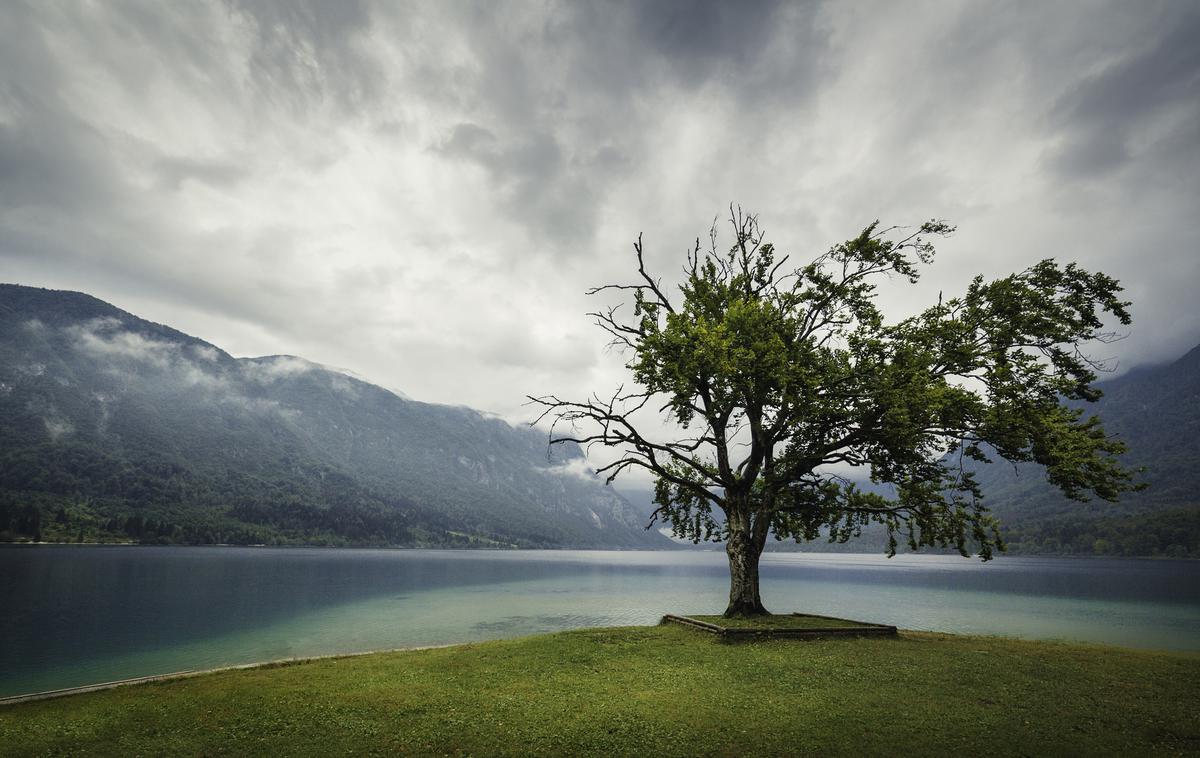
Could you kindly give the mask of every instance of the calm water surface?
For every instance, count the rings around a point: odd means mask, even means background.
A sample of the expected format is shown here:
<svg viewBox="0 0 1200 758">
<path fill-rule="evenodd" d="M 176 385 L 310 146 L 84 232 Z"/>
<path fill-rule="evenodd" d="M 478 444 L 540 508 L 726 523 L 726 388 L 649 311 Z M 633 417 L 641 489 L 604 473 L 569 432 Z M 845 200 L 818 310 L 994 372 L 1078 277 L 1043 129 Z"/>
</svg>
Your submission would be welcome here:
<svg viewBox="0 0 1200 758">
<path fill-rule="evenodd" d="M 716 613 L 723 610 L 729 580 L 723 552 L 482 551 L 360 550 L 170 547 L 3 546 L 0 557 L 0 696 L 152 674 L 292 657 L 472 641 L 588 626 L 654 624 L 665 612 Z M 1100 642 L 1133 647 L 1200 650 L 1200 562 L 1012 557 L 987 563 L 955 557 L 822 554 L 766 554 L 762 566 L 764 602 L 775 612 L 800 610 L 897 625 L 902 628 Z"/>
</svg>

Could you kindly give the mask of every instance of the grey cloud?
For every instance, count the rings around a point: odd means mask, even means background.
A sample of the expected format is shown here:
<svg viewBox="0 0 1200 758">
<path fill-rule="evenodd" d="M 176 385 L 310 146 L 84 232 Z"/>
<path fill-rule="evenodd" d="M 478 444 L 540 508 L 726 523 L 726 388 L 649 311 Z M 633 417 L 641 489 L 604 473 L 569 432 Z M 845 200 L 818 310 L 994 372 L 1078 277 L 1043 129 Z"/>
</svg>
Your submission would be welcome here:
<svg viewBox="0 0 1200 758">
<path fill-rule="evenodd" d="M 330 376 L 330 386 L 333 391 L 347 396 L 352 399 L 358 399 L 359 393 L 355 386 L 344 376 Z"/>
<path fill-rule="evenodd" d="M 534 133 L 514 146 L 512 150 L 502 155 L 499 167 L 501 172 L 530 177 L 535 180 L 539 177 L 553 175 L 561 171 L 564 164 L 563 152 L 556 138 L 546 133 Z"/>
<path fill-rule="evenodd" d="M 586 159 L 577 164 L 567 159 L 557 139 L 549 133 L 535 131 L 515 137 L 507 143 L 503 142 L 490 130 L 472 123 L 459 123 L 434 150 L 451 158 L 467 160 L 485 169 L 509 213 L 515 218 L 524 219 L 541 233 L 547 233 L 554 239 L 567 244 L 591 236 L 594 220 L 595 190 L 587 173 Z M 565 253 L 570 247 L 559 249 Z"/>
<path fill-rule="evenodd" d="M 209 4 L 133 3 L 66 9 L 43 3 L 5 7 L 0 33 L 0 254 L 24 267 L 86 277 L 65 282 L 71 289 L 148 292 L 229 314 L 232 318 L 285 330 L 303 328 L 284 307 L 297 293 L 271 289 L 274 280 L 235 282 L 228 272 L 198 265 L 221 249 L 228 264 L 249 237 L 251 245 L 283 266 L 300 239 L 291 229 L 265 228 L 243 232 L 232 219 L 198 224 L 174 204 L 173 191 L 193 182 L 227 195 L 242 191 L 263 160 L 260 139 L 270 144 L 307 123 L 312 133 L 287 156 L 315 174 L 333 165 L 346 150 L 323 121 L 345 117 L 376 92 L 382 81 L 378 65 L 360 38 L 369 28 L 370 14 L 364 3 L 251 3 L 223 8 Z M 213 120 L 191 125 L 183 114 L 156 135 L 140 123 L 128 130 L 121 122 L 137 113 L 104 109 L 141 97 L 152 118 L 157 93 L 165 93 Z M 205 154 L 188 153 L 176 133 L 218 127 Z M 249 49 L 239 47 L 245 29 L 251 32 Z M 325 104 L 337 105 L 336 114 L 324 113 Z"/>
<path fill-rule="evenodd" d="M 567 460 L 553 466 L 536 468 L 540 472 L 552 475 L 578 479 L 586 481 L 597 481 L 597 476 L 593 468 L 588 463 L 586 458 L 581 457 Z"/>
<path fill-rule="evenodd" d="M 799 61 L 810 65 L 820 53 L 824 43 L 813 24 L 818 2 L 794 3 L 766 0 L 733 3 L 714 0 L 695 2 L 688 0 L 666 0 L 659 2 L 631 3 L 627 6 L 633 17 L 631 24 L 636 33 L 636 44 L 646 46 L 665 61 L 671 76 L 689 86 L 696 86 L 717 78 L 739 91 L 782 85 L 789 80 L 792 85 L 811 83 L 816 72 L 810 67 L 794 65 Z M 784 37 L 792 49 L 802 48 L 799 59 L 788 56 L 782 60 L 774 57 L 783 51 L 771 47 L 777 37 Z M 782 91 L 774 94 L 785 97 L 790 93 Z"/>
<path fill-rule="evenodd" d="M 630 157 L 618 147 L 610 144 L 605 144 L 600 146 L 583 160 L 590 166 L 601 169 L 623 168 L 630 165 L 631 161 Z"/>
<path fill-rule="evenodd" d="M 242 163 L 224 160 L 207 160 L 183 157 L 163 157 L 156 160 L 155 167 L 158 174 L 160 187 L 177 191 L 185 182 L 194 181 L 220 189 L 230 189 L 250 176 L 250 170 Z"/>
<path fill-rule="evenodd" d="M 698 2 L 691 0 L 662 0 L 654 3 L 631 3 L 626 6 L 634 15 L 633 27 L 638 31 L 640 40 L 656 52 L 672 62 L 681 76 L 691 79 L 702 78 L 715 66 L 727 61 L 742 65 L 760 54 L 763 41 L 774 30 L 773 22 L 780 3 L 770 1 L 730 3 L 720 1 Z"/>
<path fill-rule="evenodd" d="M 480 165 L 503 213 L 541 241 L 529 252 L 549 256 L 579 254 L 594 237 L 602 209 L 616 187 L 652 158 L 648 139 L 672 113 L 654 108 L 654 93 L 665 87 L 697 92 L 710 85 L 716 88 L 704 97 L 733 97 L 749 110 L 746 116 L 758 125 L 815 94 L 829 37 L 818 21 L 819 3 L 614 3 L 555 3 L 542 10 L 522 3 L 443 6 L 425 19 L 426 34 L 404 47 L 409 56 L 414 45 L 428 54 L 422 59 L 407 61 L 408 69 L 395 85 L 459 117 L 432 147 L 442 155 Z M 467 55 L 466 64 L 454 55 L 441 56 L 442 49 Z M 432 37 L 441 44 L 424 48 Z"/>
<path fill-rule="evenodd" d="M 251 74 L 262 97 L 283 102 L 298 110 L 303 110 L 322 100 L 332 100 L 355 110 L 379 93 L 385 82 L 381 69 L 360 38 L 371 26 L 371 10 L 363 0 L 275 2 L 268 0 L 233 0 L 230 4 L 233 11 L 249 19 L 254 27 L 257 43 L 250 61 Z"/>
<path fill-rule="evenodd" d="M 155 380 L 184 391 L 201 393 L 215 401 L 250 413 L 279 415 L 284 418 L 293 418 L 300 413 L 275 400 L 246 394 L 238 380 L 245 379 L 262 384 L 270 384 L 280 379 L 305 373 L 321 367 L 308 361 L 288 356 L 278 356 L 239 362 L 234 377 L 227 373 L 227 367 L 214 363 L 215 351 L 205 346 L 187 345 L 155 339 L 126 328 L 121 320 L 113 318 L 100 318 L 61 329 L 70 348 L 85 353 L 102 365 L 109 374 L 129 379 L 140 374 L 140 370 L 152 370 Z M 330 389 L 347 394 L 356 393 L 349 382 L 335 376 L 330 379 Z M 56 418 L 51 414 L 46 417 L 47 430 L 54 434 L 71 433 L 69 425 L 52 428 Z M 114 398 L 97 395 L 96 400 L 104 408 Z"/>
<path fill-rule="evenodd" d="M 331 390 L 355 399 L 360 394 L 351 379 L 362 381 L 351 372 L 341 369 L 322 365 L 299 357 L 286 355 L 278 355 L 249 359 L 242 359 L 238 365 L 241 376 L 259 385 L 270 385 L 284 379 L 288 379 L 318 371 L 325 372 L 323 379 L 327 380 Z"/>
<path fill-rule="evenodd" d="M 541 339 L 529 333 L 528 326 L 517 323 L 509 323 L 503 331 L 487 340 L 487 344 L 475 347 L 481 359 L 493 367 L 544 368 L 567 370 L 578 370 L 585 369 L 593 364 L 595 359 L 590 341 L 573 339 L 557 341 Z"/>
<path fill-rule="evenodd" d="M 438 151 L 450 156 L 466 158 L 487 164 L 494 153 L 496 138 L 494 134 L 487 129 L 472 123 L 459 123 L 454 128 L 449 136 L 437 147 Z"/>
<path fill-rule="evenodd" d="M 249 360 L 242 363 L 242 374 L 253 381 L 264 384 L 271 384 L 281 379 L 294 377 L 298 375 L 305 374 L 321 367 L 307 360 L 293 356 L 280 355 Z"/>
<path fill-rule="evenodd" d="M 126 189 L 116 177 L 117 171 L 112 158 L 112 146 L 101 134 L 62 108 L 56 108 L 30 93 L 10 90 L 2 103 L 9 123 L 0 123 L 0 218 L 18 208 L 49 207 L 66 211 L 83 211 L 111 207 L 117 199 L 126 195 Z"/>
<path fill-rule="evenodd" d="M 816 91 L 828 49 L 828 31 L 818 23 L 820 4 L 763 1 L 746 3 L 708 2 L 662 2 L 562 3 L 553 5 L 541 23 L 527 23 L 525 33 L 507 37 L 494 33 L 492 18 L 465 13 L 467 38 L 481 63 L 467 79 L 457 69 L 444 72 L 452 89 L 483 119 L 461 122 L 439 146 L 447 154 L 467 158 L 485 167 L 510 216 L 555 241 L 554 254 L 569 254 L 593 237 L 599 211 L 615 186 L 652 158 L 646 137 L 673 114 L 655 109 L 653 94 L 663 88 L 682 88 L 703 97 L 731 97 L 747 109 L 746 118 L 758 125 L 810 99 Z M 529 6 L 505 6 L 518 16 Z M 711 84 L 713 92 L 698 93 Z"/>
<path fill-rule="evenodd" d="M 809 95 L 822 71 L 821 61 L 828 49 L 827 31 L 818 23 L 821 2 L 786 2 L 782 0 L 756 0 L 734 3 L 717 0 L 663 0 L 656 2 L 612 2 L 561 4 L 545 26 L 545 42 L 568 50 L 573 88 L 599 91 L 622 100 L 634 92 L 667 84 L 693 89 L 714 83 L 731 89 L 736 96 L 749 100 L 791 101 Z"/>
<path fill-rule="evenodd" d="M 216 349 L 205 346 L 193 346 L 192 350 L 198 358 L 211 363 L 214 363 L 219 360 L 220 354 Z"/>
<path fill-rule="evenodd" d="M 1053 157 L 1053 166 L 1066 176 L 1093 177 L 1121 167 L 1136 157 L 1134 152 L 1151 151 L 1157 146 L 1167 147 L 1170 153 L 1194 158 L 1200 151 L 1200 33 L 1200 6 L 1190 2 L 1169 5 L 1146 39 L 1125 56 L 1077 84 L 1057 101 L 1051 116 L 1063 133 L 1063 144 Z"/>
<path fill-rule="evenodd" d="M 103 318 L 92 320 L 83 324 L 66 328 L 65 332 L 77 348 L 95 357 L 102 358 L 127 359 L 165 370 L 177 360 L 180 351 L 178 345 L 150 338 L 138 333 L 125 330 L 121 321 L 114 318 Z"/>
<path fill-rule="evenodd" d="M 122 375 L 128 373 L 132 364 L 151 369 L 182 386 L 219 394 L 240 402 L 240 393 L 235 392 L 229 379 L 214 362 L 216 351 L 206 346 L 182 346 L 177 343 L 160 340 L 126 329 L 120 320 L 113 318 L 103 318 L 64 328 L 63 332 L 72 347 L 107 365 L 107 369 L 111 374 Z"/>
<path fill-rule="evenodd" d="M 593 352 L 597 336 L 567 337 L 588 322 L 576 291 L 629 274 L 629 241 L 645 230 L 654 270 L 670 277 L 678 268 L 678 251 L 732 200 L 760 213 L 773 238 L 804 258 L 877 216 L 896 221 L 947 215 L 980 245 L 978 260 L 949 244 L 930 284 L 957 258 L 961 275 L 1045 255 L 1070 257 L 1128 280 L 1139 331 L 1121 347 L 1123 360 L 1165 358 L 1200 337 L 1187 305 L 1197 283 L 1195 266 L 1198 165 L 1197 10 L 1185 3 L 1020 7 L 984 3 L 870 6 L 830 3 L 626 2 L 475 3 L 301 2 L 153 3 L 8 5 L 0 29 L 0 270 L 24 283 L 79 289 L 212 340 L 238 354 L 299 352 L 411 390 L 416 397 L 495 408 L 511 416 L 527 391 L 587 389 L 607 375 Z M 216 374 L 211 362 L 195 354 L 196 377 Z M 1129 263 L 1150 250 L 1155 266 Z M 947 292 L 963 285 L 946 274 Z"/>
<path fill-rule="evenodd" d="M 62 437 L 74 433 L 74 426 L 67 420 L 57 416 L 43 417 L 43 421 L 47 432 L 52 440 L 57 440 Z"/>
</svg>

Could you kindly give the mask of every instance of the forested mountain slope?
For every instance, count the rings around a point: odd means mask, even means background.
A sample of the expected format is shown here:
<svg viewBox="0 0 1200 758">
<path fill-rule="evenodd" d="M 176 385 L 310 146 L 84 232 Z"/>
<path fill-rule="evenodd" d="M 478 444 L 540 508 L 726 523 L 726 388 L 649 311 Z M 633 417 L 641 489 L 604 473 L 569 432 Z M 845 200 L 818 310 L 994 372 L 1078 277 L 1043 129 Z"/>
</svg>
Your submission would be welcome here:
<svg viewBox="0 0 1200 758">
<path fill-rule="evenodd" d="M 667 545 L 618 494 L 587 475 L 578 449 L 557 449 L 548 457 L 545 435 L 468 409 L 415 402 L 336 370 L 290 356 L 237 359 L 207 342 L 144 320 L 85 294 L 0 284 L 0 537 L 70 540 L 121 539 L 162 542 L 639 547 Z"/>
<path fill-rule="evenodd" d="M 1014 550 L 1040 552 L 1110 552 L 1142 555 L 1200 553 L 1200 411 L 1200 345 L 1177 360 L 1164 365 L 1136 368 L 1117 378 L 1097 383 L 1105 395 L 1094 404 L 1083 404 L 1085 412 L 1099 414 L 1107 432 L 1121 438 L 1129 448 L 1123 459 L 1126 466 L 1145 469 L 1136 478 L 1148 486 L 1142 491 L 1125 493 L 1118 504 L 1095 500 L 1084 504 L 1069 500 L 1046 483 L 1038 467 L 1031 465 L 1014 466 L 999 463 L 981 468 L 979 477 L 992 508 L 1006 526 Z"/>
</svg>

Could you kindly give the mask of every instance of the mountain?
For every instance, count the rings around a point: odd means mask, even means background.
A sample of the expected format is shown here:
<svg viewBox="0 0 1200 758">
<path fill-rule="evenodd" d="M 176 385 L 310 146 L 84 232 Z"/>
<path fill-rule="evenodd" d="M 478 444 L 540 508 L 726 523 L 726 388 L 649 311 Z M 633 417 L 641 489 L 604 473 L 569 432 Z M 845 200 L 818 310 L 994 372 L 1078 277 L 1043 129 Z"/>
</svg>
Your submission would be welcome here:
<svg viewBox="0 0 1200 758">
<path fill-rule="evenodd" d="M 465 408 L 416 402 L 338 370 L 289 355 L 237 359 L 210 343 L 137 317 L 85 294 L 0 284 L 0 537 L 206 543 L 453 545 L 541 547 L 669 547 L 622 497 L 589 474 L 578 447 L 547 449 L 545 434 Z"/>
<path fill-rule="evenodd" d="M 338 370 L 287 355 L 238 359 L 205 341 L 144 320 L 85 294 L 0 284 L 0 539 L 127 540 L 150 542 L 561 547 L 670 547 L 672 543 L 644 525 L 653 507 L 649 493 L 632 490 L 630 502 L 589 475 L 579 448 L 557 448 L 548 456 L 545 435 L 466 408 L 416 402 Z M 1125 494 L 1119 503 L 1069 501 L 1047 484 L 1038 466 L 995 463 L 978 471 L 987 501 L 1001 521 L 1013 552 L 1200 556 L 1200 364 L 1199 346 L 1175 362 L 1135 370 L 1098 384 L 1105 396 L 1085 411 L 1099 413 L 1107 430 L 1127 442 L 1126 465 L 1143 468 L 1147 490 Z M 846 547 L 809 543 L 800 549 L 882 550 L 883 537 L 872 533 Z"/>
<path fill-rule="evenodd" d="M 1124 441 L 1129 449 L 1122 459 L 1128 467 L 1145 468 L 1137 480 L 1148 484 L 1146 490 L 1124 494 L 1120 504 L 1096 503 L 1095 510 L 1107 513 L 1165 506 L 1195 504 L 1200 478 L 1200 351 L 1198 346 L 1176 361 L 1160 366 L 1137 368 L 1120 377 L 1096 383 L 1103 395 L 1097 402 L 1076 404 L 1088 415 L 1099 415 L 1107 433 Z M 1065 510 L 1078 510 L 1079 505 L 1063 497 L 1045 483 L 1038 467 L 1030 465 L 1017 466 L 993 465 L 982 468 L 979 477 L 995 507 L 1007 515 L 1048 515 Z"/>
<path fill-rule="evenodd" d="M 1147 485 L 1143 491 L 1124 493 L 1117 504 L 1098 500 L 1081 503 L 1067 499 L 1046 482 L 1040 468 L 1029 463 L 1015 466 L 997 463 L 982 467 L 977 474 L 992 509 L 1006 527 L 1012 548 L 1019 552 L 1113 552 L 1129 554 L 1200 555 L 1200 345 L 1177 360 L 1163 365 L 1136 368 L 1119 377 L 1096 383 L 1104 395 L 1096 403 L 1080 404 L 1086 414 L 1099 414 L 1106 431 L 1124 441 L 1129 449 L 1121 459 L 1127 467 L 1142 469 L 1135 480 Z"/>
</svg>

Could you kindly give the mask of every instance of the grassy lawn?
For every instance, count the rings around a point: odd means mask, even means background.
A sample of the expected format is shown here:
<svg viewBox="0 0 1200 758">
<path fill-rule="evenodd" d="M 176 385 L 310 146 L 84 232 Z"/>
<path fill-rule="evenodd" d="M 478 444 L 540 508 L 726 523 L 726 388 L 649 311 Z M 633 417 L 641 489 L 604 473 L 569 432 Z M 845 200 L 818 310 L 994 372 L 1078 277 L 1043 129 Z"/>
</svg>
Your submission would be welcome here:
<svg viewBox="0 0 1200 758">
<path fill-rule="evenodd" d="M 869 624 L 846 620 L 836 620 L 820 617 L 773 614 L 768 616 L 752 618 L 728 618 L 718 615 L 691 615 L 689 618 L 727 628 L 738 629 L 744 628 L 753 629 L 800 629 L 865 627 Z"/>
<path fill-rule="evenodd" d="M 1112 648 L 903 632 L 900 637 L 768 641 L 728 645 L 707 634 L 676 626 L 578 631 L 452 648 L 376 655 L 223 673 L 0 708 L 0 752 L 15 755 L 82 753 L 91 755 L 402 754 L 477 755 L 842 755 L 875 754 L 1146 755 L 1200 753 L 1200 656 L 1138 652 Z"/>
</svg>

